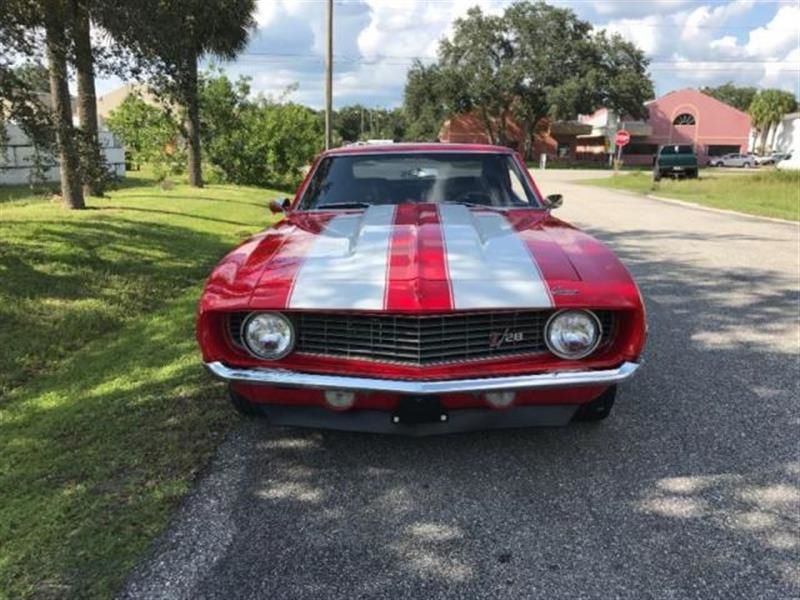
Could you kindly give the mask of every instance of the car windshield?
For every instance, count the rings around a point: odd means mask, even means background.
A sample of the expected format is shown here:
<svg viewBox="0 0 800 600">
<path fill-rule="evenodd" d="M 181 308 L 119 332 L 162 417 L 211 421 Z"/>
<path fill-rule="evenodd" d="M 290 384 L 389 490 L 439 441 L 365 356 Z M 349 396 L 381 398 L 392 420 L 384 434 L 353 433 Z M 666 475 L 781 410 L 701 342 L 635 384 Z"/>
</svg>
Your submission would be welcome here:
<svg viewBox="0 0 800 600">
<path fill-rule="evenodd" d="M 459 203 L 497 208 L 518 207 L 541 208 L 541 204 L 513 157 L 507 154 L 495 153 L 393 153 L 328 156 L 322 159 L 313 174 L 298 206 L 299 210 L 313 210 L 359 208 L 374 205 L 396 205 L 406 203 Z"/>
</svg>

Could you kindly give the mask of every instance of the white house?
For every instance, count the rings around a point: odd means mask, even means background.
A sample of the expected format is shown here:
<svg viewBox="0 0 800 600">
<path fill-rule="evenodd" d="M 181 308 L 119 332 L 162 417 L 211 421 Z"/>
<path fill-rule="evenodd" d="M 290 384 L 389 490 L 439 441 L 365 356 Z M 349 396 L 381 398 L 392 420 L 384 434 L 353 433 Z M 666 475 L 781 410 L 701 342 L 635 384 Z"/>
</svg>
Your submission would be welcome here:
<svg viewBox="0 0 800 600">
<path fill-rule="evenodd" d="M 786 114 L 778 124 L 770 128 L 766 138 L 766 150 L 776 152 L 800 154 L 800 112 Z M 751 132 L 751 143 L 750 147 L 755 151 L 760 151 L 761 138 L 754 128 Z"/>
<path fill-rule="evenodd" d="M 0 184 L 8 184 L 25 185 L 30 183 L 35 174 L 36 152 L 27 135 L 16 125 L 6 123 L 5 128 L 6 143 L 4 151 L 0 150 Z M 121 178 L 125 175 L 125 163 L 124 148 L 111 132 L 100 129 L 99 134 L 99 139 L 103 154 L 110 171 Z M 40 163 L 44 166 L 43 175 L 45 181 L 52 182 L 59 180 L 58 159 L 50 155 L 39 156 Z"/>
<path fill-rule="evenodd" d="M 787 153 L 791 152 L 795 155 L 800 154 L 800 112 L 796 112 L 785 115 L 783 119 L 772 131 L 772 147 L 774 151 L 783 152 Z"/>
</svg>

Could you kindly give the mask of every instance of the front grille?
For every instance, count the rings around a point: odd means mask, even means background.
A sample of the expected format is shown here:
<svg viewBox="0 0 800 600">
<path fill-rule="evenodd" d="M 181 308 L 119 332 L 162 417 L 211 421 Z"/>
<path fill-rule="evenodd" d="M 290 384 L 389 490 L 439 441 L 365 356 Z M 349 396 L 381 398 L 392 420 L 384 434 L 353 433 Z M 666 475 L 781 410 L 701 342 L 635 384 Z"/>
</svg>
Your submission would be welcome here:
<svg viewBox="0 0 800 600">
<path fill-rule="evenodd" d="M 424 316 L 347 314 L 337 313 L 298 313 L 291 315 L 297 336 L 295 352 L 331 357 L 358 359 L 423 366 L 542 353 L 547 351 L 543 336 L 545 323 L 554 311 L 504 311 L 492 312 Z M 242 348 L 241 325 L 247 313 L 232 313 L 229 317 L 229 333 L 234 344 Z M 613 333 L 613 314 L 609 311 L 597 311 L 603 330 L 602 344 L 607 342 Z"/>
</svg>

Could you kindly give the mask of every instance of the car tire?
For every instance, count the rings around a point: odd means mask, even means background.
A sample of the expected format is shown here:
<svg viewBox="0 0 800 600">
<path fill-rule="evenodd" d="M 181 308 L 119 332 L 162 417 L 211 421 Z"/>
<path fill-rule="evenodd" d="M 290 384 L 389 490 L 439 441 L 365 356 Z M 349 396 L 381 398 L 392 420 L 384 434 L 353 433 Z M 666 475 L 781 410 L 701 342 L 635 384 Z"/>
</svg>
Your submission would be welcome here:
<svg viewBox="0 0 800 600">
<path fill-rule="evenodd" d="M 750 168 L 752 166 L 751 163 L 747 162 L 744 162 L 743 167 L 746 169 Z"/>
<path fill-rule="evenodd" d="M 610 414 L 614 404 L 617 390 L 617 386 L 613 385 L 597 398 L 586 404 L 580 406 L 574 416 L 572 420 L 586 422 L 592 422 L 601 421 L 607 418 Z"/>
<path fill-rule="evenodd" d="M 228 396 L 232 405 L 237 412 L 243 416 L 250 417 L 258 416 L 259 412 L 255 405 L 240 394 L 239 394 L 232 389 L 228 387 Z"/>
<path fill-rule="evenodd" d="M 694 169 L 696 170 L 691 170 L 687 172 L 687 177 L 692 179 L 696 179 L 698 176 L 698 170 Z"/>
</svg>

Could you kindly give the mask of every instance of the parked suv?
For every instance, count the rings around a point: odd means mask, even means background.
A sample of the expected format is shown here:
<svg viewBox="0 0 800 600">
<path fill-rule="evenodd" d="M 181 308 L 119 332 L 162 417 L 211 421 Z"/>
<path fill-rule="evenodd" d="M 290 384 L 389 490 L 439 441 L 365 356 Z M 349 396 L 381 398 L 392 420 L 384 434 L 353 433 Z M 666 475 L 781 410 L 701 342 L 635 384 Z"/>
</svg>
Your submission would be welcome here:
<svg viewBox="0 0 800 600">
<path fill-rule="evenodd" d="M 716 167 L 739 167 L 750 168 L 756 166 L 756 158 L 751 154 L 731 153 L 716 157 L 711 157 L 709 160 L 709 166 Z"/>
<path fill-rule="evenodd" d="M 698 161 L 694 149 L 691 145 L 666 145 L 661 146 L 654 160 L 653 180 L 658 181 L 664 176 L 683 177 L 696 178 L 698 174 Z"/>
</svg>

